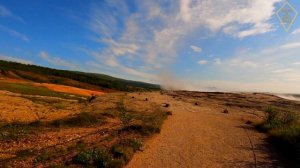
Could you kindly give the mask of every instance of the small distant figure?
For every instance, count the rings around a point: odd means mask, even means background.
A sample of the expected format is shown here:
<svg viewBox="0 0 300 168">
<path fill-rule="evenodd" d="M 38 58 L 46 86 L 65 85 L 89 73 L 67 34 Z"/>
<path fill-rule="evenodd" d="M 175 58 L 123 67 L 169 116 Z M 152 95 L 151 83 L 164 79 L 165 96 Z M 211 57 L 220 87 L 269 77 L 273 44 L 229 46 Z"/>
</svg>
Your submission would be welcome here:
<svg viewBox="0 0 300 168">
<path fill-rule="evenodd" d="M 133 99 L 136 97 L 132 96 L 132 100 Z"/>
<path fill-rule="evenodd" d="M 226 108 L 225 110 L 224 108 L 223 113 L 228 114 L 229 112 Z"/>
<path fill-rule="evenodd" d="M 200 105 L 196 102 L 193 104 L 197 106 Z"/>
<path fill-rule="evenodd" d="M 96 95 L 90 95 L 92 96 L 88 98 L 88 102 L 91 103 L 95 98 L 96 100 Z"/>
<path fill-rule="evenodd" d="M 148 101 L 148 98 L 145 98 L 145 101 Z"/>
</svg>

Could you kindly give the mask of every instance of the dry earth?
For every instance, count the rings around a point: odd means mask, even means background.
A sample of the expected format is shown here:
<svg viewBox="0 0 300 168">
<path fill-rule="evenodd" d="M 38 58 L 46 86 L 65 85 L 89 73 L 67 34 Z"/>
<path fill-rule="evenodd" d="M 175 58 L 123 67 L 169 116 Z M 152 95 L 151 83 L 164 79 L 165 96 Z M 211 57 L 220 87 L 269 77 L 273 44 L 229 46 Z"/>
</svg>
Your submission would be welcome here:
<svg viewBox="0 0 300 168">
<path fill-rule="evenodd" d="M 148 140 L 142 152 L 137 152 L 127 166 L 127 168 L 182 168 L 186 167 L 191 168 L 201 167 L 205 168 L 224 167 L 267 167 L 284 167 L 278 162 L 279 158 L 272 149 L 266 142 L 266 135 L 258 132 L 250 124 L 246 124 L 247 121 L 260 121 L 263 117 L 262 108 L 270 105 L 286 107 L 292 107 L 296 109 L 300 109 L 300 103 L 286 100 L 273 96 L 263 94 L 229 93 L 207 93 L 178 91 L 161 93 L 157 92 L 135 93 L 127 93 L 127 98 L 125 103 L 129 108 L 147 111 L 151 110 L 151 104 L 157 104 L 164 107 L 167 102 L 170 106 L 166 108 L 174 114 L 166 120 L 163 126 L 161 133 Z M 0 119 L 8 122 L 17 121 L 34 121 L 39 119 L 46 120 L 51 120 L 67 117 L 83 111 L 101 111 L 113 107 L 119 100 L 119 94 L 125 95 L 122 93 L 110 93 L 100 97 L 87 106 L 73 101 L 50 98 L 45 98 L 46 100 L 38 101 L 29 98 L 25 98 L 20 95 L 7 92 L 0 92 Z M 106 136 L 100 133 L 107 129 L 114 130 L 118 130 L 120 126 L 120 121 L 110 120 L 106 120 L 107 124 L 98 127 L 76 128 L 69 128 L 39 133 L 41 134 L 31 136 L 16 142 L 1 142 L 0 147 L 1 151 L 0 156 L 3 159 L 13 157 L 17 151 L 27 149 L 33 148 L 37 150 L 46 149 L 52 146 L 64 146 L 69 145 L 78 140 L 94 143 L 99 141 Z M 33 159 L 22 162 L 15 162 L 12 164 L 24 167 L 28 167 Z M 58 159 L 54 159 L 54 162 L 60 163 L 60 159 L 67 159 L 71 156 L 65 156 Z M 224 109 L 227 109 L 229 113 L 224 113 Z M 51 101 L 58 102 L 57 106 Z"/>
<path fill-rule="evenodd" d="M 257 121 L 261 119 L 262 113 L 255 108 L 243 108 L 238 104 L 225 104 L 228 102 L 244 101 L 244 105 L 252 105 L 253 107 L 270 102 L 276 102 L 277 98 L 273 96 L 248 94 L 212 94 L 185 92 L 180 92 L 167 95 L 150 94 L 146 96 L 151 100 L 157 103 L 169 103 L 173 116 L 168 119 L 165 123 L 160 134 L 148 141 L 144 151 L 136 154 L 126 168 L 177 168 L 196 168 L 237 167 L 241 168 L 262 167 L 268 168 L 273 167 L 281 167 L 277 160 L 277 156 L 274 155 L 272 149 L 268 147 L 265 141 L 266 135 L 259 133 L 249 125 L 245 124 L 247 120 Z M 223 113 L 224 108 L 229 110 L 228 114 Z"/>
<path fill-rule="evenodd" d="M 34 85 L 38 86 L 42 86 L 54 91 L 60 92 L 73 94 L 77 95 L 88 96 L 94 95 L 99 96 L 104 94 L 104 92 L 96 91 L 95 91 L 84 89 L 68 86 L 55 84 L 45 83 L 35 83 Z"/>
</svg>

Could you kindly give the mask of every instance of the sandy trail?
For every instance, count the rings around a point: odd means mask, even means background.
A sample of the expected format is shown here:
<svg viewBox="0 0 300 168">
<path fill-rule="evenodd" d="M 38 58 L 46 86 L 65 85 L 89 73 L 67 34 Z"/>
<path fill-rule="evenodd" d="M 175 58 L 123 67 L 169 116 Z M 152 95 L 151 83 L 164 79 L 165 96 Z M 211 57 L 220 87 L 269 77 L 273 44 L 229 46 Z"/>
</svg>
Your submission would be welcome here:
<svg viewBox="0 0 300 168">
<path fill-rule="evenodd" d="M 228 115 L 221 112 L 222 109 L 217 106 L 208 105 L 194 106 L 193 104 L 175 100 L 168 96 L 157 96 L 153 95 L 146 95 L 153 101 L 160 103 L 167 102 L 171 104 L 170 110 L 174 113 L 165 123 L 160 134 L 148 141 L 143 152 L 138 152 L 127 166 L 127 168 L 195 168 L 236 167 L 279 167 L 276 162 L 270 154 L 271 153 L 267 148 L 264 139 L 266 138 L 264 134 L 259 133 L 251 129 L 241 119 L 243 113 L 231 111 Z"/>
</svg>

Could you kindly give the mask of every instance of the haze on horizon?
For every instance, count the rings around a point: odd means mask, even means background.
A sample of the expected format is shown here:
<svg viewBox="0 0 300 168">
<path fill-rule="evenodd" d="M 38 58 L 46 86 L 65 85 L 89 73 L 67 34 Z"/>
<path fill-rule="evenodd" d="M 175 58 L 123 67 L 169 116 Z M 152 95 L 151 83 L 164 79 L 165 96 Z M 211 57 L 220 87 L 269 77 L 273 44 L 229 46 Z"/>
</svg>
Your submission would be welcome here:
<svg viewBox="0 0 300 168">
<path fill-rule="evenodd" d="M 0 59 L 40 65 L 55 68 L 100 73 L 128 79 L 161 84 L 168 88 L 209 91 L 209 90 L 230 91 L 243 91 L 289 93 L 300 93 L 300 21 L 297 17 L 289 32 L 285 31 L 275 14 L 285 2 L 284 0 L 173 0 L 151 0 L 147 1 L 129 0 L 110 0 L 102 1 L 84 0 L 18 1 L 10 1 L 0 0 Z M 300 2 L 296 0 L 290 0 L 289 2 L 299 13 L 300 9 Z"/>
</svg>

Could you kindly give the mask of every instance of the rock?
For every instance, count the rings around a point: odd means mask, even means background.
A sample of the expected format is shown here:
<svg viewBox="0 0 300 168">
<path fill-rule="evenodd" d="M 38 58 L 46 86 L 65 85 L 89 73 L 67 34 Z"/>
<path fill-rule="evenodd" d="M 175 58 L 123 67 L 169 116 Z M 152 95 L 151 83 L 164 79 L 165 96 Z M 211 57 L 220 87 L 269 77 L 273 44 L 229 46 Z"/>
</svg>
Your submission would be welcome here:
<svg viewBox="0 0 300 168">
<path fill-rule="evenodd" d="M 228 114 L 229 112 L 226 108 L 225 110 L 224 108 L 223 113 Z"/>
<path fill-rule="evenodd" d="M 164 102 L 164 107 L 169 107 L 170 105 L 171 104 L 165 103 Z"/>
<path fill-rule="evenodd" d="M 174 114 L 170 111 L 167 111 L 167 115 L 172 115 Z"/>
<path fill-rule="evenodd" d="M 90 103 L 95 99 L 97 98 L 95 97 L 97 96 L 93 95 L 92 96 L 88 98 L 88 102 Z"/>
</svg>

